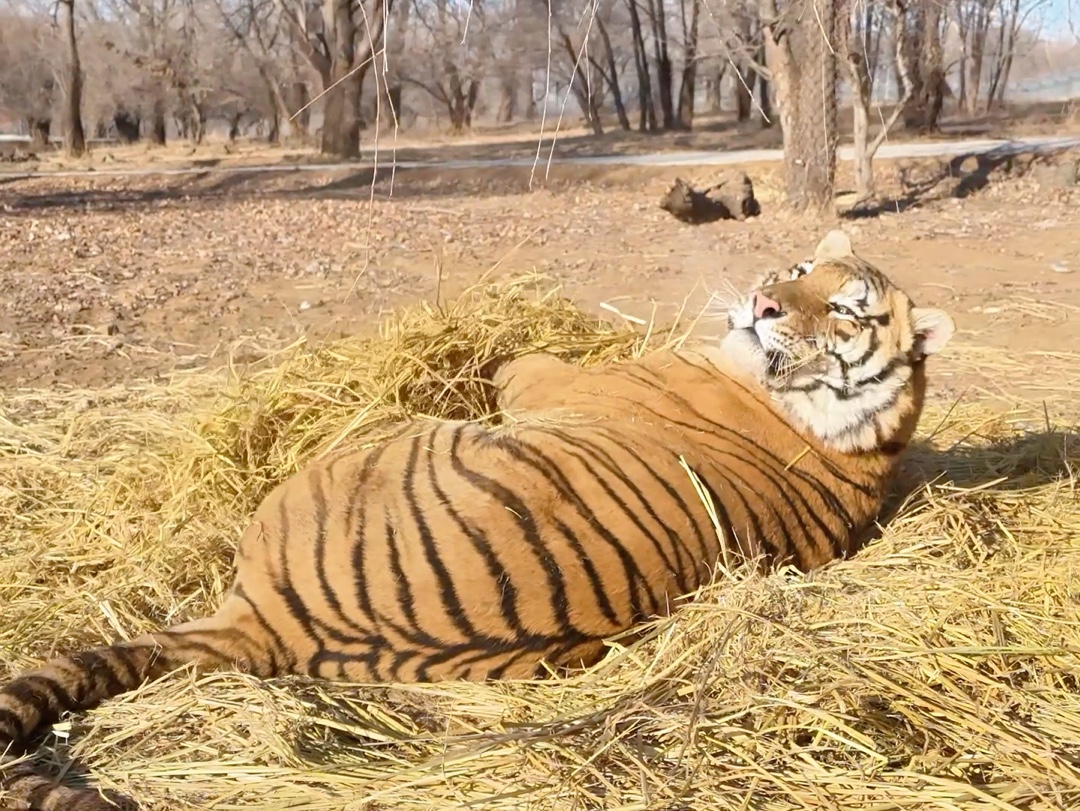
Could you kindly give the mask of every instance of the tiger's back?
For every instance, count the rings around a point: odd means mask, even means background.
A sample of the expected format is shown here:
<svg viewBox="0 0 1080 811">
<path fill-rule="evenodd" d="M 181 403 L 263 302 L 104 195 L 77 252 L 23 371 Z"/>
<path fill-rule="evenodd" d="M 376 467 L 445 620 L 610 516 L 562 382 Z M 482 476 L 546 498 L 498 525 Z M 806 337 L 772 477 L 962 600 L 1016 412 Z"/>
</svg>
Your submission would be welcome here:
<svg viewBox="0 0 1080 811">
<path fill-rule="evenodd" d="M 491 430 L 472 423 L 422 424 L 373 449 L 316 466 L 269 495 L 240 544 L 237 593 L 262 611 L 274 628 L 289 627 L 290 669 L 315 675 L 361 681 L 533 677 L 543 660 L 555 664 L 592 663 L 603 650 L 602 639 L 667 610 L 674 600 L 707 582 L 722 550 L 709 514 L 681 461 L 703 478 L 733 531 L 726 540 L 736 555 L 792 562 L 807 570 L 853 550 L 850 527 L 863 527 L 878 508 L 878 468 L 840 473 L 806 452 L 807 442 L 738 378 L 706 363 L 663 352 L 643 364 L 586 370 L 565 366 L 557 371 L 564 384 L 559 400 L 535 411 L 523 411 L 508 397 L 507 424 Z M 732 420 L 746 429 L 727 429 Z"/>
<path fill-rule="evenodd" d="M 722 346 L 681 353 L 659 352 L 622 364 L 582 370 L 542 354 L 520 358 L 496 374 L 505 419 L 493 429 L 470 423 L 412 423 L 376 447 L 319 461 L 276 488 L 258 508 L 238 547 L 236 581 L 216 614 L 128 642 L 55 660 L 0 689 L 0 748 L 22 749 L 64 712 L 84 709 L 189 662 L 208 668 L 238 668 L 262 676 L 298 673 L 360 681 L 510 678 L 537 676 L 542 664 L 577 665 L 597 661 L 607 637 L 627 630 L 707 581 L 717 563 L 735 557 L 812 568 L 854 552 L 920 415 L 925 381 L 923 361 L 948 341 L 952 321 L 941 311 L 919 310 L 875 270 L 853 256 L 845 239 L 830 234 L 818 249 L 812 273 L 770 279 L 731 312 L 731 329 Z M 6 771 L 2 787 L 34 808 L 100 811 L 110 807 L 96 793 L 56 786 L 25 764 Z M 687 469 L 702 482 L 720 523 L 720 537 Z"/>
</svg>

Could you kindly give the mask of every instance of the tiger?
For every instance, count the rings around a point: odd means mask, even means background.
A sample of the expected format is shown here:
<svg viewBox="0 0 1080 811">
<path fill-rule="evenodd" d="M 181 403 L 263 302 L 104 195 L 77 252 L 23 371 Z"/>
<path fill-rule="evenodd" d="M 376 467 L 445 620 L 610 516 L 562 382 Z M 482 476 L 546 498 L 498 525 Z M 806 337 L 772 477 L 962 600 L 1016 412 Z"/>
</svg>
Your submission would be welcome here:
<svg viewBox="0 0 1080 811">
<path fill-rule="evenodd" d="M 262 678 L 293 674 L 353 682 L 424 682 L 531 678 L 600 661 L 613 635 L 629 633 L 713 579 L 724 560 L 809 571 L 858 551 L 920 417 L 926 390 L 925 360 L 948 344 L 955 326 L 943 310 L 918 307 L 879 270 L 856 255 L 843 231 L 831 231 L 818 244 L 812 259 L 768 275 L 730 307 L 725 337 L 641 354 L 636 359 L 584 367 L 538 351 L 509 360 L 493 374 L 501 417 L 496 423 L 413 419 L 370 448 L 341 450 L 314 462 L 275 487 L 257 507 L 236 548 L 234 581 L 216 613 L 137 638 L 55 659 L 0 688 L 0 750 L 23 753 L 50 724 L 189 664 L 204 671 L 234 669 Z M 10 753 L 0 785 L 19 806 L 42 811 L 103 811 L 115 807 L 98 790 L 57 785 L 24 761 L 12 765 Z"/>
</svg>

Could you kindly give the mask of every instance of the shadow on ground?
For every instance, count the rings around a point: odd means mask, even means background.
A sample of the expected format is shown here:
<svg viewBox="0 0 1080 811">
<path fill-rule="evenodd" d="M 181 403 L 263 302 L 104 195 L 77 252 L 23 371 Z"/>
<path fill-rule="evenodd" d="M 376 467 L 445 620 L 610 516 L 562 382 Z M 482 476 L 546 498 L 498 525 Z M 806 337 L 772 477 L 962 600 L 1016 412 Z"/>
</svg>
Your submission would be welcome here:
<svg viewBox="0 0 1080 811">
<path fill-rule="evenodd" d="M 945 199 L 962 199 L 970 197 L 985 189 L 995 177 L 1017 178 L 1027 175 L 1038 167 L 1053 167 L 1067 155 L 1077 155 L 1074 147 L 1039 147 L 1024 149 L 1013 146 L 1005 146 L 985 151 L 963 153 L 942 161 L 931 171 L 907 167 L 900 169 L 900 184 L 903 190 L 898 196 L 879 199 L 873 202 L 855 206 L 842 216 L 852 219 L 875 217 L 885 213 L 899 213 Z M 1076 166 L 1075 157 L 1072 166 Z"/>
<path fill-rule="evenodd" d="M 951 447 L 940 449 L 923 439 L 916 440 L 909 447 L 896 480 L 879 515 L 878 526 L 868 532 L 867 543 L 880 537 L 882 528 L 897 518 L 902 511 L 918 507 L 920 495 L 929 485 L 948 486 L 959 491 L 972 491 L 966 498 L 986 501 L 987 509 L 993 512 L 995 493 L 1021 491 L 1068 479 L 1080 464 L 1080 431 L 1071 426 L 1012 434 L 997 441 L 973 443 L 966 437 Z M 995 527 L 989 527 L 987 538 L 994 535 Z"/>
<path fill-rule="evenodd" d="M 365 201 L 369 199 L 427 200 L 467 194 L 525 194 L 537 188 L 570 183 L 563 170 L 545 182 L 544 167 L 541 163 L 531 184 L 528 167 L 512 167 L 478 170 L 386 167 L 336 170 L 324 172 L 253 171 L 224 174 L 206 172 L 175 176 L 158 176 L 111 180 L 108 188 L 94 188 L 80 179 L 78 187 L 60 190 L 54 185 L 48 189 L 20 191 L 19 186 L 39 181 L 7 178 L 0 180 L 0 206 L 7 216 L 33 216 L 49 210 L 121 211 L 165 204 L 177 206 L 205 207 L 252 199 L 345 200 Z"/>
</svg>

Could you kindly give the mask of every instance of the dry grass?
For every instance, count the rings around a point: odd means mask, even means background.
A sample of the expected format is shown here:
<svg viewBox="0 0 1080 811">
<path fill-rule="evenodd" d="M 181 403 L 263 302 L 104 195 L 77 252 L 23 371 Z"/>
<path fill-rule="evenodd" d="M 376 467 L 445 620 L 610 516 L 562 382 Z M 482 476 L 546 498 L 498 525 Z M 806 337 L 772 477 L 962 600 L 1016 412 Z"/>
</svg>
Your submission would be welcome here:
<svg viewBox="0 0 1080 811">
<path fill-rule="evenodd" d="M 992 413 L 970 406 L 929 412 L 883 537 L 861 555 L 811 576 L 741 574 L 715 584 L 675 614 L 586 673 L 555 682 L 368 687 L 290 680 L 262 683 L 236 674 L 176 674 L 79 718 L 69 751 L 65 724 L 39 755 L 60 761 L 74 755 L 99 784 L 127 789 L 152 809 L 754 809 L 1058 809 L 1080 806 L 1080 511 L 1072 468 L 1080 459 L 1073 430 L 1031 429 L 1035 413 Z M 522 284 L 470 296 L 443 310 L 419 309 L 386 326 L 380 339 L 294 348 L 237 377 L 199 371 L 160 388 L 3 395 L 0 404 L 0 516 L 4 542 L 0 568 L 0 648 L 13 671 L 44 655 L 136 633 L 205 612 L 229 579 L 231 548 L 252 507 L 270 484 L 340 441 L 371 442 L 393 421 L 410 414 L 484 417 L 493 405 L 485 379 L 499 360 L 530 348 L 548 348 L 580 363 L 600 362 L 642 350 L 641 334 L 599 324 L 557 297 L 536 298 Z"/>
</svg>

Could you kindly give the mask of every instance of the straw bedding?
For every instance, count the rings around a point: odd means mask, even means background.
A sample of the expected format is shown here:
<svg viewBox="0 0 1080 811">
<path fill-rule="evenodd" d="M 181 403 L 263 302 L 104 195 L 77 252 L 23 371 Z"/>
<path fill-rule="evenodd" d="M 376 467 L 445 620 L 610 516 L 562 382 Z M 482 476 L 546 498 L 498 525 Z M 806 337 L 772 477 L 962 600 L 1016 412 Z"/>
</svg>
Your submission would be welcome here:
<svg viewBox="0 0 1080 811">
<path fill-rule="evenodd" d="M 148 809 L 783 809 L 1060 809 L 1080 806 L 1080 511 L 1072 469 L 1080 459 L 1077 432 L 1033 426 L 1032 416 L 930 406 L 880 539 L 856 558 L 814 574 L 726 575 L 636 642 L 613 640 L 611 655 L 589 672 L 550 682 L 371 687 L 289 679 L 263 683 L 240 675 L 181 672 L 60 726 L 38 756 L 139 797 Z M 203 613 L 219 599 L 230 578 L 231 550 L 251 510 L 271 484 L 340 442 L 373 442 L 383 429 L 407 414 L 484 418 L 493 406 L 485 377 L 499 359 L 540 347 L 581 363 L 605 362 L 675 338 L 672 332 L 642 334 L 599 323 L 563 300 L 520 283 L 472 292 L 450 306 L 405 312 L 376 338 L 346 340 L 316 349 L 299 344 L 241 375 L 204 371 L 160 385 L 81 392 L 0 395 L 0 647 L 9 674 L 53 653 L 125 637 Z"/>
</svg>

